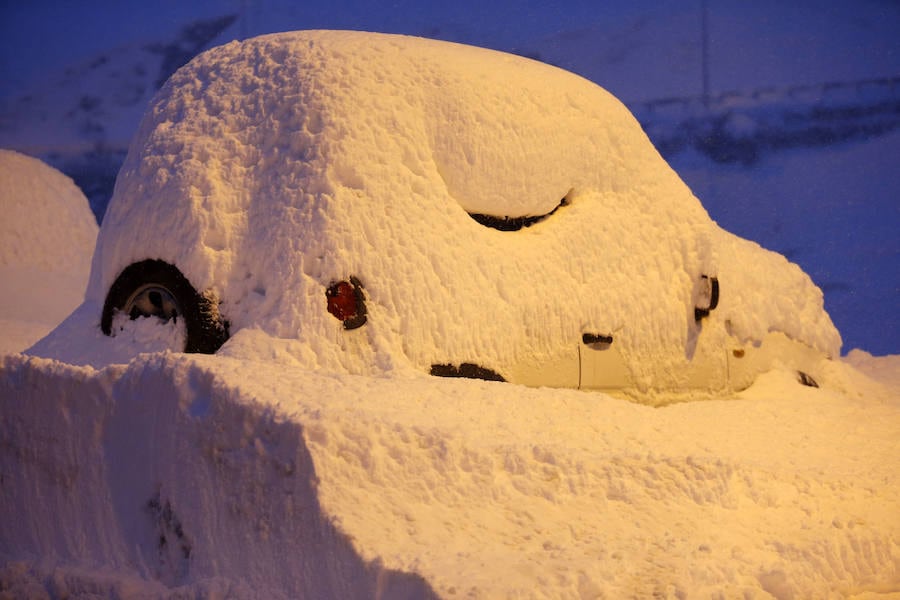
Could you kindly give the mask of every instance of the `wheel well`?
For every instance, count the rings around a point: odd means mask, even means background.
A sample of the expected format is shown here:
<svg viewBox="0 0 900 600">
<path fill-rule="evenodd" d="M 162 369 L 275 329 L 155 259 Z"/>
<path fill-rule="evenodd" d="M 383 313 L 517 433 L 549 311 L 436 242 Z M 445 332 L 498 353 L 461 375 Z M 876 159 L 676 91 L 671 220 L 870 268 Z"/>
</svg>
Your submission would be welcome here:
<svg viewBox="0 0 900 600">
<path fill-rule="evenodd" d="M 187 337 L 184 352 L 214 354 L 229 337 L 229 323 L 219 314 L 218 301 L 212 293 L 200 294 L 176 266 L 159 259 L 146 259 L 131 264 L 122 270 L 110 287 L 105 300 L 101 316 L 100 329 L 107 336 L 113 335 L 112 324 L 115 313 L 122 309 L 133 292 L 146 284 L 154 284 L 166 288 L 176 300 L 180 308 L 180 314 L 185 322 Z"/>
<path fill-rule="evenodd" d="M 430 374 L 434 376 L 477 379 L 505 382 L 505 378 L 494 370 L 473 363 L 467 362 L 459 365 L 447 364 L 433 364 L 430 370 Z"/>
</svg>

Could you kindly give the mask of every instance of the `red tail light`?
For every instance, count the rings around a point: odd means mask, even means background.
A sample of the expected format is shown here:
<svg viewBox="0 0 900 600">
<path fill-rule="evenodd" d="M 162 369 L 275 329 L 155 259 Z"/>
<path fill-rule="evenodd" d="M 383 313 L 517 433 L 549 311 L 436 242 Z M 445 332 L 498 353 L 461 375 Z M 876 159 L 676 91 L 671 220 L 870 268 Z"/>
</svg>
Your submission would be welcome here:
<svg viewBox="0 0 900 600">
<path fill-rule="evenodd" d="M 332 283 L 326 290 L 327 311 L 341 321 L 345 329 L 352 329 L 362 326 L 367 321 L 365 302 L 361 285 L 358 279 L 350 276 L 350 281 L 340 281 Z"/>
</svg>

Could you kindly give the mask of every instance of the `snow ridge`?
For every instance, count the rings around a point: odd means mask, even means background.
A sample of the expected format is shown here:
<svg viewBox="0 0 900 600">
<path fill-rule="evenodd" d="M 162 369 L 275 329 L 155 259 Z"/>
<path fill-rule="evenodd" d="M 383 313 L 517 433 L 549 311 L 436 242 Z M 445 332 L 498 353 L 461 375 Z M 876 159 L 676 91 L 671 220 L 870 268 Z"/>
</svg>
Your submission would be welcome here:
<svg viewBox="0 0 900 600">
<path fill-rule="evenodd" d="M 329 375 L 262 362 L 166 353 L 143 356 L 128 365 L 97 370 L 19 356 L 2 358 L 0 393 L 8 419 L 2 420 L 4 491 L 0 498 L 0 514 L 20 517 L 0 520 L 1 589 L 91 590 L 111 598 L 124 589 L 139 597 L 317 598 L 322 597 L 518 597 L 554 598 L 667 594 L 843 597 L 897 587 L 898 490 L 893 460 L 898 432 L 896 393 L 837 363 L 832 376 L 851 392 L 803 389 L 788 372 L 774 372 L 739 399 L 650 408 L 599 394 L 531 389 L 506 384 L 422 377 L 404 380 Z"/>
</svg>

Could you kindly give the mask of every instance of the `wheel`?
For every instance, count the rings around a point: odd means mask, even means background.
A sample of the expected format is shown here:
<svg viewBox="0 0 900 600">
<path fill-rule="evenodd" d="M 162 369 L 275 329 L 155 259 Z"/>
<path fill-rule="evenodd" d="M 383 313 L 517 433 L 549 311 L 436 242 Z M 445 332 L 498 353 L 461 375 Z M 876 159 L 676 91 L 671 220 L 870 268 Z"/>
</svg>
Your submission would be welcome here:
<svg viewBox="0 0 900 600">
<path fill-rule="evenodd" d="M 183 318 L 186 332 L 184 352 L 214 354 L 228 338 L 228 323 L 221 318 L 215 297 L 199 294 L 183 274 L 174 266 L 164 261 L 149 259 L 129 265 L 123 270 L 111 286 L 105 301 L 101 318 L 101 331 L 108 336 L 113 336 L 112 323 L 116 313 L 125 313 L 133 320 L 142 317 L 156 317 L 165 321 Z"/>
</svg>

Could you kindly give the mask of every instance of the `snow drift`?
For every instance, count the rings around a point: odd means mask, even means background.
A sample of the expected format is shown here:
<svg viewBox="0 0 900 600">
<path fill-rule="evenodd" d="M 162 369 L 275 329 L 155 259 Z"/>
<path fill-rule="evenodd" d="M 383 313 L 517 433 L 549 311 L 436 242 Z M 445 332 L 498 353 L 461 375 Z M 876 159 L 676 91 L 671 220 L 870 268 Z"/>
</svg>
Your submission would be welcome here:
<svg viewBox="0 0 900 600">
<path fill-rule="evenodd" d="M 594 393 L 462 380 L 374 378 L 290 369 L 267 362 L 165 353 L 141 356 L 127 365 L 96 369 L 19 356 L 3 358 L 0 385 L 3 406 L 0 505 L 0 587 L 24 598 L 26 590 L 51 590 L 59 597 L 89 592 L 105 597 L 360 598 L 660 597 L 841 598 L 900 589 L 900 499 L 896 463 L 900 425 L 897 387 L 886 388 L 840 362 L 832 363 L 832 381 L 841 381 L 841 391 L 799 387 L 790 373 L 772 372 L 738 398 L 652 408 Z M 898 370 L 897 360 L 857 356 L 857 364 Z"/>
<path fill-rule="evenodd" d="M 0 301 L 0 352 L 14 352 L 26 349 L 48 333 L 75 309 L 83 300 L 98 228 L 84 195 L 67 176 L 38 160 L 12 151 L 0 149 L 0 243 L 0 278 L 4 283 Z"/>
</svg>

